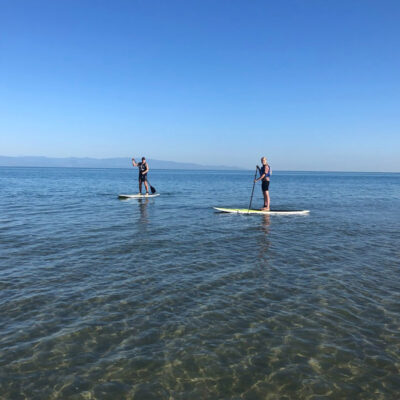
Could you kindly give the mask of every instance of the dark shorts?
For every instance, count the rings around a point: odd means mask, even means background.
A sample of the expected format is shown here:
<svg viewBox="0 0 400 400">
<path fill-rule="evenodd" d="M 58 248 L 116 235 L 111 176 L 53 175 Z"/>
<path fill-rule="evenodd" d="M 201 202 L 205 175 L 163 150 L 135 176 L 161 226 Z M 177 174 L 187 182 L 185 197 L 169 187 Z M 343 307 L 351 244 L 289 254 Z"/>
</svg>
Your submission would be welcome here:
<svg viewBox="0 0 400 400">
<path fill-rule="evenodd" d="M 269 190 L 269 185 L 270 181 L 264 180 L 266 181 L 262 181 L 262 191 L 264 192 Z"/>
<path fill-rule="evenodd" d="M 147 174 L 143 175 L 139 175 L 139 182 L 143 182 L 147 181 Z"/>
</svg>

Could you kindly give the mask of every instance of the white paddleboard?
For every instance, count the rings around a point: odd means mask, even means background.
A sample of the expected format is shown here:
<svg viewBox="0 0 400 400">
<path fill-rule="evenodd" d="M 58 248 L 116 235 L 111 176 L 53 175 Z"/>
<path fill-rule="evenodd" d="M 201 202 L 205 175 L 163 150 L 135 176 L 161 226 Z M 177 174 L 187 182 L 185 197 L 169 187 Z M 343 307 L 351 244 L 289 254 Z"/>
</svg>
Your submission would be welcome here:
<svg viewBox="0 0 400 400">
<path fill-rule="evenodd" d="M 226 213 L 248 214 L 253 214 L 274 215 L 304 215 L 309 213 L 309 210 L 274 210 L 266 211 L 253 209 L 247 210 L 249 209 L 242 209 L 236 208 L 238 209 L 230 208 L 222 208 L 214 207 L 215 210 Z"/>
<path fill-rule="evenodd" d="M 146 198 L 150 198 L 159 196 L 161 194 L 155 193 L 157 194 L 151 194 L 147 195 L 143 194 L 120 194 L 117 196 L 121 199 L 128 199 L 132 198 L 137 199 Z"/>
</svg>

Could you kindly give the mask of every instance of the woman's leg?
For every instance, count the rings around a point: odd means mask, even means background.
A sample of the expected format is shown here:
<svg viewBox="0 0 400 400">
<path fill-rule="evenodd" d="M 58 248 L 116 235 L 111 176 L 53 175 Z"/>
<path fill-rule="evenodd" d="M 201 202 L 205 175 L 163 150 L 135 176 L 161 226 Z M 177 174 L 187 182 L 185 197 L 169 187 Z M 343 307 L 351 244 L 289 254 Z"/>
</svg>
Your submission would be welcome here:
<svg viewBox="0 0 400 400">
<path fill-rule="evenodd" d="M 270 199 L 269 194 L 268 187 L 266 187 L 267 190 L 263 190 L 264 204 L 263 210 L 265 211 L 269 211 L 270 203 Z"/>
</svg>

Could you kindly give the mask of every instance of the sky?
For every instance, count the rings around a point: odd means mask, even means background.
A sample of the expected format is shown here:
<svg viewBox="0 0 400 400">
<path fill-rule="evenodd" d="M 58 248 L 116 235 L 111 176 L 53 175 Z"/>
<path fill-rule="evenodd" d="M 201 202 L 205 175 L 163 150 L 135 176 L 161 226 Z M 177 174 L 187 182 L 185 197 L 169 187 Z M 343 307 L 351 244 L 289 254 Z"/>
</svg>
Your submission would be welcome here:
<svg viewBox="0 0 400 400">
<path fill-rule="evenodd" d="M 0 156 L 94 157 L 98 158 L 144 156 L 155 159 L 252 168 L 264 154 L 276 170 L 400 171 L 400 1 L 344 0 L 96 0 L 0 0 Z"/>
</svg>

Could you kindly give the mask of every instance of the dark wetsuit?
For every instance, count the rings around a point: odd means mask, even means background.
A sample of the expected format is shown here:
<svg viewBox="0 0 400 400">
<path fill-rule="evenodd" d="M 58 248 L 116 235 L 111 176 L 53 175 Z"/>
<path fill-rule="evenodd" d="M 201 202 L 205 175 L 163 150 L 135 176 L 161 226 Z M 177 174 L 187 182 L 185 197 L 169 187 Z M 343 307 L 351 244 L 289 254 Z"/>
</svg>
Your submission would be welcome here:
<svg viewBox="0 0 400 400">
<path fill-rule="evenodd" d="M 270 181 L 266 179 L 270 177 L 270 175 L 271 169 L 269 165 L 265 166 L 263 165 L 260 169 L 260 176 L 261 176 L 265 174 L 265 176 L 262 180 L 262 191 L 264 192 L 269 190 L 269 185 Z"/>
<path fill-rule="evenodd" d="M 145 175 L 144 172 L 146 171 L 147 167 L 147 163 L 140 162 L 137 164 L 139 168 L 139 182 L 143 182 L 147 181 L 147 172 Z"/>
</svg>

